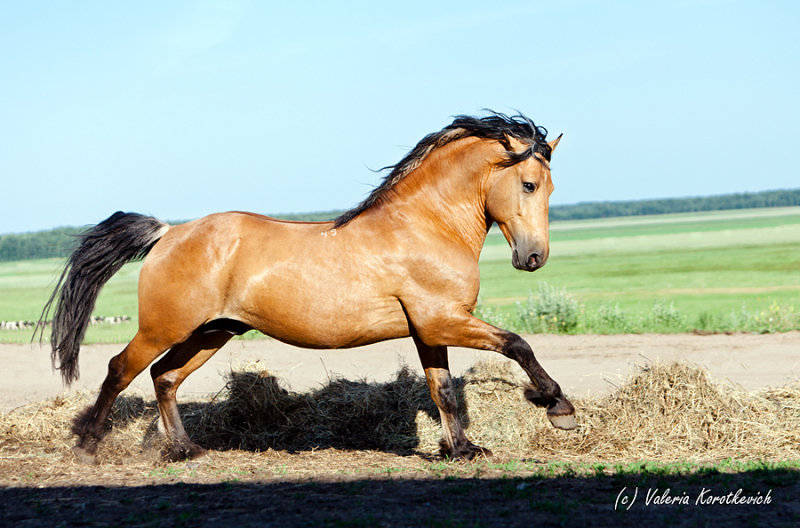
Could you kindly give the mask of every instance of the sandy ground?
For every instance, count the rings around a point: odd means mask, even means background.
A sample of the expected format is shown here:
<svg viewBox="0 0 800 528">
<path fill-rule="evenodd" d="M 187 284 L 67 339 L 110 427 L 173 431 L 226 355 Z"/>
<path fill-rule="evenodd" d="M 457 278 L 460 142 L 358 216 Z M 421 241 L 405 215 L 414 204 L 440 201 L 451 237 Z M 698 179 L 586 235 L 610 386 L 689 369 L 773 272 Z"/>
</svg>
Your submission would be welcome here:
<svg viewBox="0 0 800 528">
<path fill-rule="evenodd" d="M 573 476 L 533 476 L 532 470 L 510 470 L 501 462 L 493 468 L 482 462 L 435 462 L 429 457 L 377 451 L 318 449 L 297 452 L 221 450 L 203 459 L 166 465 L 147 459 L 87 466 L 74 460 L 68 446 L 56 448 L 34 443 L 32 452 L 15 452 L 11 443 L 0 458 L 0 503 L 14 505 L 0 510 L 0 526 L 270 526 L 523 526 L 540 525 L 623 526 L 662 525 L 687 526 L 738 525 L 797 526 L 800 519 L 800 481 L 796 469 L 663 475 L 655 473 Z M 750 390 L 779 386 L 800 380 L 800 332 L 772 335 L 711 335 L 527 336 L 542 364 L 572 397 L 610 392 L 637 366 L 652 361 L 683 361 L 707 368 L 718 381 L 729 381 Z M 224 373 L 257 359 L 296 391 L 320 386 L 331 375 L 386 382 L 402 363 L 418 366 L 413 344 L 405 339 L 347 351 L 313 351 L 298 349 L 271 340 L 231 342 L 187 381 L 180 396 L 184 401 L 218 392 L 224 385 Z M 62 393 L 60 375 L 51 371 L 48 349 L 36 345 L 0 345 L 0 413 Z M 123 347 L 116 345 L 83 346 L 81 357 L 82 378 L 71 390 L 95 390 L 104 378 L 107 361 Z M 748 497 L 769 497 L 771 502 L 753 506 L 735 504 L 697 505 L 699 497 L 729 497 L 741 491 Z M 450 354 L 453 371 L 458 375 L 479 359 L 499 357 L 489 353 L 454 348 Z M 154 397 L 147 373 L 136 380 L 132 389 Z M 687 496 L 687 503 L 646 503 L 648 493 L 676 499 Z"/>
<path fill-rule="evenodd" d="M 754 335 L 662 335 L 564 336 L 546 335 L 526 336 L 542 365 L 570 396 L 596 395 L 609 392 L 639 365 L 652 361 L 685 361 L 708 369 L 714 378 L 739 385 L 748 390 L 782 386 L 800 379 L 800 331 L 782 334 Z M 179 391 L 179 399 L 200 398 L 217 392 L 224 387 L 224 373 L 253 361 L 260 361 L 265 368 L 285 381 L 289 389 L 300 391 L 320 386 L 331 376 L 380 382 L 389 380 L 403 363 L 421 371 L 413 343 L 408 339 L 385 342 L 363 348 L 346 350 L 309 350 L 296 348 L 270 339 L 249 341 L 231 341 L 205 365 L 189 377 Z M 49 349 L 38 345 L 0 344 L 0 412 L 7 412 L 19 406 L 57 396 L 65 391 L 59 373 L 51 370 Z M 122 345 L 84 345 L 81 350 L 80 365 L 81 379 L 66 392 L 98 389 L 105 375 L 108 360 L 122 349 Z M 496 353 L 454 348 L 450 352 L 451 369 L 455 375 L 460 375 L 478 360 L 501 358 Z M 149 398 L 153 397 L 152 385 L 147 371 L 137 378 L 128 390 L 141 392 Z"/>
</svg>

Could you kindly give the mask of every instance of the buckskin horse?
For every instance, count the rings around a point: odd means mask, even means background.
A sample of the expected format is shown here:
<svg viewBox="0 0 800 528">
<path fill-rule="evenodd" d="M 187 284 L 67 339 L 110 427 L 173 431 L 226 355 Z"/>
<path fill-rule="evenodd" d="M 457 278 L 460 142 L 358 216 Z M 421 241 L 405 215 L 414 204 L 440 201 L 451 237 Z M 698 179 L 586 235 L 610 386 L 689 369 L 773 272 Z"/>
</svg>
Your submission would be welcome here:
<svg viewBox="0 0 800 528">
<path fill-rule="evenodd" d="M 181 383 L 234 336 L 252 329 L 299 347 L 326 349 L 354 347 L 410 335 L 418 350 L 432 398 L 441 414 L 442 433 L 441 454 L 457 459 L 492 454 L 468 441 L 458 418 L 455 392 L 448 366 L 448 345 L 495 351 L 517 362 L 531 380 L 524 397 L 544 409 L 555 428 L 576 428 L 573 406 L 537 361 L 530 346 L 519 336 L 473 317 L 479 289 L 479 256 L 489 228 L 496 223 L 511 247 L 513 267 L 532 272 L 544 266 L 549 256 L 548 207 L 552 188 L 550 157 L 560 138 L 546 142 L 547 131 L 523 115 L 509 116 L 493 112 L 483 117 L 457 116 L 450 125 L 423 138 L 399 163 L 385 168 L 389 173 L 362 203 L 330 222 L 289 222 L 247 212 L 217 213 L 174 227 L 150 216 L 119 212 L 84 232 L 41 316 L 40 325 L 55 305 L 51 336 L 52 360 L 67 385 L 78 378 L 78 354 L 100 287 L 127 262 L 144 257 L 138 284 L 139 330 L 118 356 L 112 357 L 96 403 L 77 417 L 72 428 L 79 441 L 72 451 L 84 462 L 93 463 L 108 415 L 118 394 L 155 359 L 163 356 L 150 368 L 170 461 L 200 456 L 206 451 L 191 441 L 183 426 L 175 397 Z"/>
</svg>

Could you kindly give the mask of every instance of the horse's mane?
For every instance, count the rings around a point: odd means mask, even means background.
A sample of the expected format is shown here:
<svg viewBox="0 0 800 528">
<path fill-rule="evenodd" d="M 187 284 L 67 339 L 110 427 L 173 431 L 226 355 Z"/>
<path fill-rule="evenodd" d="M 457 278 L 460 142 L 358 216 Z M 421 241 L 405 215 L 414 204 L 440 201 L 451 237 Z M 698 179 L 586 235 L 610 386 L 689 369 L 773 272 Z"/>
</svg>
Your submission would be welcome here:
<svg viewBox="0 0 800 528">
<path fill-rule="evenodd" d="M 431 152 L 453 141 L 468 137 L 475 137 L 497 141 L 506 149 L 505 158 L 498 165 L 504 167 L 510 167 L 531 157 L 537 152 L 549 162 L 552 150 L 546 141 L 547 129 L 537 125 L 529 118 L 521 114 L 511 116 L 491 111 L 490 115 L 483 117 L 477 117 L 462 115 L 455 117 L 453 122 L 440 131 L 427 135 L 398 163 L 381 169 L 390 171 L 380 184 L 357 206 L 335 219 L 335 227 L 342 227 L 378 202 L 401 180 L 420 165 Z M 510 136 L 531 146 L 520 152 L 515 152 L 511 149 Z"/>
</svg>

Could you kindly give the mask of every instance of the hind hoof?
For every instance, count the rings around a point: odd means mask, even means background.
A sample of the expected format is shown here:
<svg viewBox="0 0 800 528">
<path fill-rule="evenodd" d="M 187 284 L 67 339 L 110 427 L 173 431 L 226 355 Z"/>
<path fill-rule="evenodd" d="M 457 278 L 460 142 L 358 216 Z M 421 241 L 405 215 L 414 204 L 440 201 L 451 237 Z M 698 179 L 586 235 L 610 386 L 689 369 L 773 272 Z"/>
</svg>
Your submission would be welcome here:
<svg viewBox="0 0 800 528">
<path fill-rule="evenodd" d="M 163 456 L 168 462 L 178 462 L 188 460 L 192 460 L 206 456 L 209 452 L 207 450 L 195 444 L 184 446 L 174 446 L 166 451 Z"/>
<path fill-rule="evenodd" d="M 444 457 L 456 460 L 471 460 L 482 457 L 485 458 L 489 458 L 493 456 L 491 450 L 475 445 L 471 443 L 467 443 L 466 445 L 451 449 L 442 444 L 441 455 Z"/>
</svg>

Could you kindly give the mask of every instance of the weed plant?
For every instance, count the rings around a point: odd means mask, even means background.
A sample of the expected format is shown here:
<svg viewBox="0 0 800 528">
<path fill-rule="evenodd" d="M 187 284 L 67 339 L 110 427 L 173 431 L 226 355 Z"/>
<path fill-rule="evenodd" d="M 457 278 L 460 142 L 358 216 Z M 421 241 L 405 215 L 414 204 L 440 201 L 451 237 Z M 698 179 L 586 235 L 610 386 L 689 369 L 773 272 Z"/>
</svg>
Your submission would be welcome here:
<svg viewBox="0 0 800 528">
<path fill-rule="evenodd" d="M 579 305 L 575 298 L 563 289 L 558 289 L 543 281 L 538 287 L 537 296 L 530 292 L 526 303 L 517 302 L 517 309 L 520 325 L 520 330 L 526 333 L 572 333 L 577 328 L 579 319 Z"/>
</svg>

